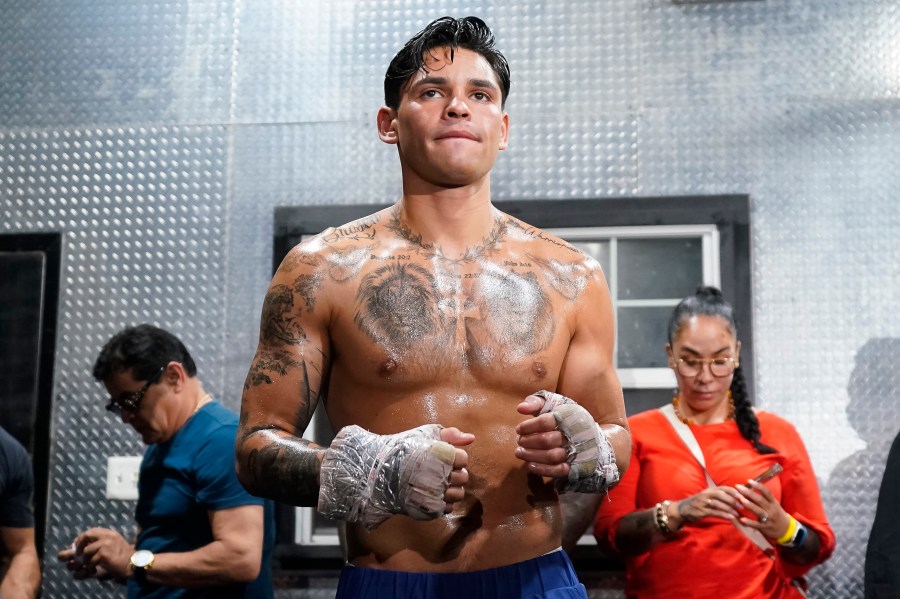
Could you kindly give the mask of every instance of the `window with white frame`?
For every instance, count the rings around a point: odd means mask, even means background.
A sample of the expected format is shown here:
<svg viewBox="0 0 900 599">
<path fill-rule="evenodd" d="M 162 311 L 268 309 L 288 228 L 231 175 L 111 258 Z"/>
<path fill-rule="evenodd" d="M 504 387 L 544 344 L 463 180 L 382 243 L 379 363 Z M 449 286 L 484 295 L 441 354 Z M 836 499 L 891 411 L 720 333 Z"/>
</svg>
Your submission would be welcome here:
<svg viewBox="0 0 900 599">
<path fill-rule="evenodd" d="M 667 367 L 664 350 L 668 320 L 672 310 L 682 298 L 692 294 L 700 284 L 719 286 L 719 234 L 715 225 L 671 225 L 604 228 L 600 227 L 557 229 L 550 232 L 568 241 L 597 260 L 605 272 L 616 317 L 617 326 L 615 364 L 623 387 L 627 389 L 669 389 L 675 386 L 674 376 Z"/>
</svg>

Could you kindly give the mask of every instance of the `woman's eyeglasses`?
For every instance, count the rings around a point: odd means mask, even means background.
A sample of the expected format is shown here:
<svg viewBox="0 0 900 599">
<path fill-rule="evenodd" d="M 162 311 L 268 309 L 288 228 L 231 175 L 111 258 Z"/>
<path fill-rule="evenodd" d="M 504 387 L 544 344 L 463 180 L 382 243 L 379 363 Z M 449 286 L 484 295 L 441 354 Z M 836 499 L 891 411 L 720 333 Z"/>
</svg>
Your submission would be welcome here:
<svg viewBox="0 0 900 599">
<path fill-rule="evenodd" d="M 119 415 L 125 410 L 132 412 L 136 412 L 145 394 L 151 385 L 156 383 L 166 367 L 162 366 L 142 387 L 141 389 L 135 392 L 121 394 L 118 398 L 111 398 L 106 405 L 106 410 Z"/>
<path fill-rule="evenodd" d="M 723 377 L 731 375 L 739 364 L 733 357 L 718 357 L 709 359 L 693 358 L 682 358 L 675 361 L 675 367 L 680 375 L 688 377 L 699 376 L 704 366 L 708 363 L 711 374 L 715 377 Z"/>
</svg>

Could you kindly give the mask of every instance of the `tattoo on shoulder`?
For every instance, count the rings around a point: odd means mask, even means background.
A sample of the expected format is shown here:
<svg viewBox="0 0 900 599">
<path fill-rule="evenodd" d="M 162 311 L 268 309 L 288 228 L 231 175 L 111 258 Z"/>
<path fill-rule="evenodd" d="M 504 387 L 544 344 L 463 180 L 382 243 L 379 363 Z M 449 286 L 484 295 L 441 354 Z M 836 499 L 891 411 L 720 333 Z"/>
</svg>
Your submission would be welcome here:
<svg viewBox="0 0 900 599">
<path fill-rule="evenodd" d="M 295 314 L 293 292 L 287 285 L 274 285 L 269 291 L 264 301 L 261 322 L 261 339 L 264 343 L 274 346 L 285 344 L 294 344 L 301 343 L 306 340 L 306 335 L 299 321 L 299 313 Z"/>
<path fill-rule="evenodd" d="M 380 220 L 380 216 L 377 213 L 346 225 L 342 227 L 333 229 L 323 235 L 322 240 L 330 244 L 343 239 L 349 239 L 357 241 L 370 241 L 375 239 L 376 231 L 374 227 Z"/>
<path fill-rule="evenodd" d="M 564 262 L 551 258 L 543 258 L 531 254 L 527 254 L 532 261 L 540 267 L 543 274 L 552 288 L 565 298 L 569 300 L 575 300 L 580 295 L 587 285 L 588 271 L 582 262 Z"/>
<path fill-rule="evenodd" d="M 311 312 L 314 308 L 316 299 L 316 292 L 322 284 L 323 277 L 322 273 L 317 271 L 314 275 L 301 275 L 296 278 L 293 284 L 293 289 L 303 300 L 307 310 Z"/>
<path fill-rule="evenodd" d="M 368 244 L 364 246 L 348 245 L 343 247 L 333 246 L 319 254 L 306 253 L 295 249 L 285 258 L 280 267 L 281 272 L 290 274 L 302 265 L 311 266 L 314 270 L 313 274 L 302 275 L 297 280 L 299 284 L 295 284 L 295 288 L 305 300 L 309 299 L 307 292 L 313 291 L 319 287 L 326 273 L 331 280 L 339 283 L 350 279 L 358 273 L 368 258 L 375 244 Z"/>
<path fill-rule="evenodd" d="M 517 229 L 521 233 L 533 239 L 539 240 L 567 250 L 577 254 L 583 253 L 569 243 L 565 241 L 551 236 L 538 228 L 526 225 L 515 219 L 510 218 L 507 222 L 509 227 Z"/>
<path fill-rule="evenodd" d="M 306 265 L 316 267 L 322 262 L 317 255 L 305 252 L 296 248 L 290 251 L 281 264 L 280 269 L 284 272 L 291 273 L 302 265 Z"/>
<path fill-rule="evenodd" d="M 326 260 L 328 264 L 327 269 L 329 278 L 335 282 L 340 283 L 350 280 L 357 275 L 371 255 L 373 245 L 369 245 L 334 248 L 326 255 Z"/>
</svg>

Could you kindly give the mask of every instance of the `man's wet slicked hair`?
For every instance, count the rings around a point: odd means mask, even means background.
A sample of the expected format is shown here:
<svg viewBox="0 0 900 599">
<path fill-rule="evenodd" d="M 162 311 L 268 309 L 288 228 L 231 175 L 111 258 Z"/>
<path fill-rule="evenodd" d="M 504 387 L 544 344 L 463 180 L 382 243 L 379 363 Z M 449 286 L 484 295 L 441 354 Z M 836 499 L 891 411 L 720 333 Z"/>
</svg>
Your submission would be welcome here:
<svg viewBox="0 0 900 599">
<path fill-rule="evenodd" d="M 384 82 L 385 104 L 392 109 L 399 109 L 401 92 L 409 78 L 423 69 L 425 64 L 424 59 L 427 52 L 437 47 L 450 47 L 452 61 L 455 49 L 462 48 L 479 54 L 489 63 L 497 78 L 501 91 L 501 106 L 504 106 L 510 90 L 510 70 L 506 59 L 500 51 L 496 49 L 494 36 L 489 28 L 481 19 L 471 16 L 459 19 L 447 16 L 434 20 L 410 39 L 392 60 L 386 72 Z"/>
</svg>

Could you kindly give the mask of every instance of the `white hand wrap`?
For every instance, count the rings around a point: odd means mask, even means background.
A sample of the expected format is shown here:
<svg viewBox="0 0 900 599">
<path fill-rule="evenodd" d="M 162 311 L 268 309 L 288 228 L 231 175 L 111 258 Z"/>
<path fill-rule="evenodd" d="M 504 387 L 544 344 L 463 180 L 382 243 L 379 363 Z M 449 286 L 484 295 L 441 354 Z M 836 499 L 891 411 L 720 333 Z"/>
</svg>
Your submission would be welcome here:
<svg viewBox="0 0 900 599">
<path fill-rule="evenodd" d="M 455 447 L 440 440 L 441 425 L 432 424 L 391 435 L 377 435 L 354 425 L 342 428 L 325 452 L 320 472 L 320 490 L 317 510 L 328 518 L 361 523 L 371 531 L 393 514 L 405 514 L 417 520 L 434 519 L 444 513 L 445 503 L 444 495 L 447 488 L 455 457 Z"/>
<path fill-rule="evenodd" d="M 557 492 L 562 493 L 570 492 L 593 493 L 603 493 L 619 481 L 619 474 L 615 459 L 614 451 L 606 435 L 595 421 L 588 411 L 569 398 L 549 391 L 542 390 L 532 394 L 544 399 L 545 403 L 539 414 L 552 413 L 556 420 L 559 431 L 563 433 L 567 441 L 567 462 L 570 466 L 567 479 L 557 478 Z"/>
</svg>

